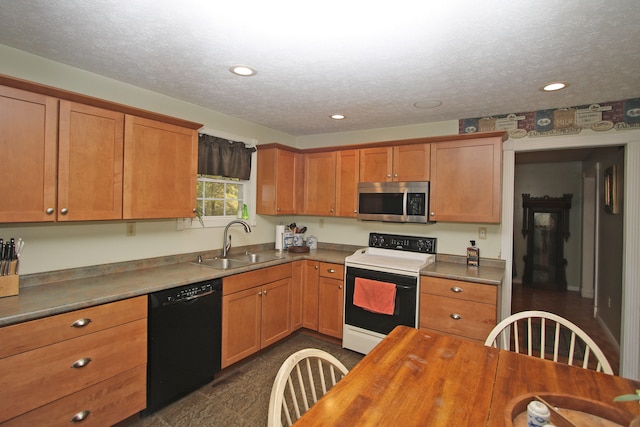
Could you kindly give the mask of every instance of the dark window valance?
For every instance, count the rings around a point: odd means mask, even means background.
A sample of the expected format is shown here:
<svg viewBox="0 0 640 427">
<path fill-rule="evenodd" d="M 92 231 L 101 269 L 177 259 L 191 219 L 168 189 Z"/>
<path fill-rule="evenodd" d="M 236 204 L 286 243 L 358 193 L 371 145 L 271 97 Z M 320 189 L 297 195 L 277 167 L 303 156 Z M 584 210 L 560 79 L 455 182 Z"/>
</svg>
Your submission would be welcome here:
<svg viewBox="0 0 640 427">
<path fill-rule="evenodd" d="M 249 180 L 251 168 L 251 154 L 257 150 L 253 147 L 247 147 L 244 143 L 221 138 L 210 135 L 203 134 L 199 134 L 198 161 L 198 173 L 202 174 Z"/>
</svg>

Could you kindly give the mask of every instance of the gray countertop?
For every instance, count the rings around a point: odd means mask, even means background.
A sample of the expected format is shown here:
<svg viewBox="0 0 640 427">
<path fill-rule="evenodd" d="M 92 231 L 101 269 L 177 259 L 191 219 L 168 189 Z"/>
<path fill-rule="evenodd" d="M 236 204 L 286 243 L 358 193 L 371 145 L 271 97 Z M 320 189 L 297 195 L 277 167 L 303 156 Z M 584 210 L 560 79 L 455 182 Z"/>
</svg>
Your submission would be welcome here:
<svg viewBox="0 0 640 427">
<path fill-rule="evenodd" d="M 285 252 L 263 251 L 272 255 L 278 255 L 280 259 L 227 270 L 219 270 L 186 261 L 163 265 L 149 266 L 142 264 L 137 268 L 132 270 L 91 275 L 84 277 L 75 277 L 29 286 L 21 286 L 17 296 L 0 298 L 0 326 L 10 325 L 75 310 L 146 294 L 161 290 L 226 276 L 298 260 L 308 259 L 324 262 L 343 264 L 346 257 L 352 254 L 352 250 L 317 249 L 304 254 L 292 254 Z M 493 285 L 500 285 L 504 272 L 499 263 L 494 266 L 468 267 L 454 258 L 444 258 L 422 270 L 420 274 L 454 279 L 464 280 Z"/>
</svg>

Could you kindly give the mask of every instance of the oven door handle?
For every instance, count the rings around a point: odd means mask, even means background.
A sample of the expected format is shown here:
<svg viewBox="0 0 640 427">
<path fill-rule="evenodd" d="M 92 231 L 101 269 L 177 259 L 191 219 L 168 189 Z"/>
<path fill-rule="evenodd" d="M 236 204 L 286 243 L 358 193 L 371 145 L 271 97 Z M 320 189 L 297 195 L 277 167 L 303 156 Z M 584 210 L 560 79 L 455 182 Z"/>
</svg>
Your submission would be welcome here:
<svg viewBox="0 0 640 427">
<path fill-rule="evenodd" d="M 396 284 L 396 288 L 398 288 L 406 290 L 414 290 L 417 288 L 414 286 L 410 286 L 400 285 Z"/>
</svg>

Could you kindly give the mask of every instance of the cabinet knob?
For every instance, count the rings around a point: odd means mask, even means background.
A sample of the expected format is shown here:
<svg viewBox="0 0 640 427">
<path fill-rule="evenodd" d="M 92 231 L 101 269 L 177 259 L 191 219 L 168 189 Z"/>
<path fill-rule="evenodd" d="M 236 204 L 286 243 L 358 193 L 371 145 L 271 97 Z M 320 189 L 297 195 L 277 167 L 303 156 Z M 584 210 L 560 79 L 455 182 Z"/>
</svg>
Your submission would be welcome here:
<svg viewBox="0 0 640 427">
<path fill-rule="evenodd" d="M 56 211 L 52 208 L 48 208 L 46 209 L 46 213 L 47 215 L 51 215 Z"/>
<path fill-rule="evenodd" d="M 92 360 L 91 358 L 81 358 L 74 362 L 71 366 L 71 368 L 77 369 L 82 368 L 88 365 Z"/>
<path fill-rule="evenodd" d="M 334 273 L 337 271 L 334 269 L 330 268 L 326 271 L 328 271 L 328 273 Z"/>
<path fill-rule="evenodd" d="M 435 216 L 435 212 L 430 212 L 430 216 Z"/>
<path fill-rule="evenodd" d="M 74 423 L 78 423 L 83 421 L 90 415 L 91 411 L 89 410 L 84 410 L 77 413 L 71 418 L 70 422 Z"/>
<path fill-rule="evenodd" d="M 93 321 L 89 318 L 82 318 L 75 321 L 71 324 L 71 327 L 77 328 L 81 328 L 86 326 Z"/>
<path fill-rule="evenodd" d="M 192 210 L 193 213 L 196 213 L 197 211 L 196 207 L 195 209 L 194 207 Z"/>
<path fill-rule="evenodd" d="M 454 320 L 461 320 L 462 318 L 462 316 L 461 315 L 456 313 L 452 313 L 451 315 L 450 313 L 450 317 Z"/>
<path fill-rule="evenodd" d="M 68 213 L 68 209 L 66 208 L 62 208 L 60 212 L 62 215 L 66 215 Z"/>
<path fill-rule="evenodd" d="M 387 176 L 386 174 L 387 178 L 391 178 L 391 174 L 387 174 Z"/>
<path fill-rule="evenodd" d="M 341 289 L 344 287 L 341 285 L 339 285 L 338 288 Z"/>
<path fill-rule="evenodd" d="M 334 211 L 334 209 L 332 208 L 330 208 L 330 213 L 333 213 Z"/>
<path fill-rule="evenodd" d="M 264 290 L 263 293 L 263 295 L 267 295 L 267 290 Z"/>
<path fill-rule="evenodd" d="M 463 292 L 463 289 L 457 286 L 453 286 L 455 287 L 451 287 L 450 290 L 455 293 L 459 293 Z"/>
<path fill-rule="evenodd" d="M 262 291 L 259 291 L 258 294 L 260 296 L 262 296 Z"/>
<path fill-rule="evenodd" d="M 320 266 L 316 265 L 313 267 L 317 270 L 320 268 L 318 267 Z"/>
<path fill-rule="evenodd" d="M 278 208 L 275 209 L 278 211 L 280 211 L 282 209 L 278 207 Z"/>
<path fill-rule="evenodd" d="M 394 175 L 394 178 L 397 178 L 398 176 L 398 175 L 396 172 Z"/>
</svg>

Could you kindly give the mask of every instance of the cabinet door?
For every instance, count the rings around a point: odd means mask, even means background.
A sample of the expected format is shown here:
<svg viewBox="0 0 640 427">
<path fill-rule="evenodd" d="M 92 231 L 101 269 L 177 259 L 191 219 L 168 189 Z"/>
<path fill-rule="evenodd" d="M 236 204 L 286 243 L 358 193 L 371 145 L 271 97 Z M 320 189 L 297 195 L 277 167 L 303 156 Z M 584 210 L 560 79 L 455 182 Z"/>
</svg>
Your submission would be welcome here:
<svg viewBox="0 0 640 427">
<path fill-rule="evenodd" d="M 292 274 L 290 288 L 291 310 L 291 332 L 295 331 L 303 327 L 303 293 L 304 271 L 305 261 L 294 261 L 292 267 Z"/>
<path fill-rule="evenodd" d="M 411 144 L 394 147 L 393 152 L 393 181 L 428 181 L 430 178 L 430 144 Z"/>
<path fill-rule="evenodd" d="M 291 309 L 290 296 L 290 283 L 291 279 L 288 278 L 267 284 L 262 287 L 262 314 L 261 347 L 264 348 L 284 338 L 289 335 L 291 331 L 290 324 Z"/>
<path fill-rule="evenodd" d="M 359 180 L 359 174 L 360 154 L 359 150 L 343 150 L 337 152 L 336 167 L 335 216 L 343 217 L 356 217 L 358 205 L 357 192 L 357 188 Z"/>
<path fill-rule="evenodd" d="M 318 330 L 319 302 L 318 300 L 319 294 L 318 288 L 319 284 L 319 263 L 315 261 L 307 260 L 304 265 L 303 300 L 303 327 L 316 331 Z"/>
<path fill-rule="evenodd" d="M 3 161 L 0 170 L 0 193 L 3 199 L 0 205 L 0 222 L 23 222 L 55 221 L 57 167 L 56 163 L 57 143 L 58 99 L 7 87 L 0 86 L 0 148 Z"/>
<path fill-rule="evenodd" d="M 117 112 L 62 100 L 60 106 L 58 177 L 58 221 L 122 219 L 122 191 L 124 114 Z"/>
<path fill-rule="evenodd" d="M 304 155 L 305 166 L 304 167 L 304 180 L 303 213 L 309 215 L 315 215 L 330 216 L 335 215 L 336 173 L 336 152 L 322 152 L 320 153 L 313 153 Z"/>
<path fill-rule="evenodd" d="M 359 182 L 379 182 L 392 181 L 393 155 L 393 147 L 377 147 L 375 148 L 366 148 L 360 150 L 360 169 L 359 174 L 360 178 Z"/>
<path fill-rule="evenodd" d="M 296 187 L 297 177 L 300 167 L 297 163 L 297 157 L 295 153 L 277 148 L 269 148 L 267 149 L 259 149 L 257 155 L 257 204 L 256 209 L 258 214 L 283 215 L 296 213 Z"/>
<path fill-rule="evenodd" d="M 343 281 L 320 276 L 319 281 L 319 325 L 318 332 L 338 338 L 342 338 L 343 326 L 343 312 L 344 298 Z"/>
<path fill-rule="evenodd" d="M 194 130 L 134 116 L 126 115 L 125 120 L 124 178 L 123 219 L 150 218 L 174 218 L 194 216 L 196 192 L 198 143 L 197 134 Z"/>
<path fill-rule="evenodd" d="M 431 155 L 430 219 L 437 221 L 500 223 L 500 217 L 502 162 L 502 137 L 488 138 L 445 142 L 432 144 Z"/>
<path fill-rule="evenodd" d="M 222 369 L 260 350 L 261 302 L 261 287 L 255 287 L 243 291 L 223 296 L 222 307 Z"/>
</svg>

